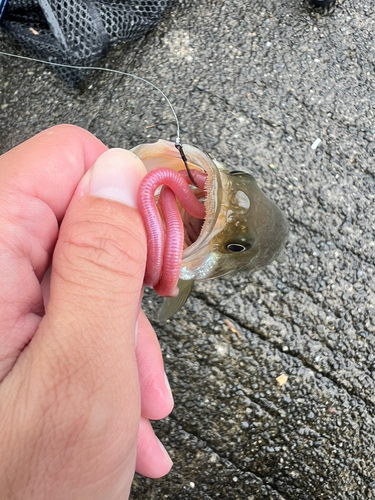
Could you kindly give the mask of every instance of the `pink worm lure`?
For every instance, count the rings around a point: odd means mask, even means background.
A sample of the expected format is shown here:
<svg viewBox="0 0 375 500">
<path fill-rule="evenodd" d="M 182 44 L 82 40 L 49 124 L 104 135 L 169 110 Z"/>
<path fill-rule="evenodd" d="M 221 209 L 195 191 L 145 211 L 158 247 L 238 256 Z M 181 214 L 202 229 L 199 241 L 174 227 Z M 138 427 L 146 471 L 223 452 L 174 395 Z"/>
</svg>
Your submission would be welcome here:
<svg viewBox="0 0 375 500">
<path fill-rule="evenodd" d="M 184 241 L 184 227 L 176 201 L 176 196 L 183 209 L 193 217 L 199 219 L 205 219 L 205 207 L 195 196 L 188 184 L 192 184 L 186 171 L 177 172 L 168 168 L 158 168 L 148 173 L 141 182 L 138 193 L 138 205 L 146 228 L 148 251 L 144 283 L 152 287 L 160 296 L 176 296 L 178 292 L 177 284 L 179 277 Z M 203 190 L 206 179 L 206 174 L 193 169 L 191 173 L 197 186 Z M 164 219 L 164 225 L 155 200 L 155 190 L 162 186 L 159 198 L 159 203 Z"/>
</svg>

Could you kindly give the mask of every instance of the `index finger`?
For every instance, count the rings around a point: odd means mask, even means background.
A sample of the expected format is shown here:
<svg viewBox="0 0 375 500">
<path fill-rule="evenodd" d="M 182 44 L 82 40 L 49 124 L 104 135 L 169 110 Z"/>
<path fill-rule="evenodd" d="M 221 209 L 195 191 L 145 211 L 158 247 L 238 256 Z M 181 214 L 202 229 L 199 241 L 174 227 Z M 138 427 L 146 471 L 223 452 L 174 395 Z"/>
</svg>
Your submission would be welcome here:
<svg viewBox="0 0 375 500">
<path fill-rule="evenodd" d="M 13 365 L 19 353 L 29 341 L 38 326 L 44 312 L 40 281 L 49 265 L 58 234 L 58 227 L 63 217 L 78 183 L 84 174 L 107 148 L 89 132 L 71 125 L 62 125 L 46 130 L 0 157 L 0 274 L 2 278 L 0 282 L 0 298 L 2 306 L 0 325 L 0 381 Z"/>
<path fill-rule="evenodd" d="M 42 132 L 6 153 L 0 159 L 0 180 L 2 187 L 4 184 L 12 185 L 19 193 L 26 194 L 39 199 L 49 206 L 59 222 L 61 220 L 78 183 L 83 175 L 93 164 L 100 155 L 107 149 L 105 145 L 90 133 L 82 128 L 72 125 L 58 125 Z"/>
</svg>

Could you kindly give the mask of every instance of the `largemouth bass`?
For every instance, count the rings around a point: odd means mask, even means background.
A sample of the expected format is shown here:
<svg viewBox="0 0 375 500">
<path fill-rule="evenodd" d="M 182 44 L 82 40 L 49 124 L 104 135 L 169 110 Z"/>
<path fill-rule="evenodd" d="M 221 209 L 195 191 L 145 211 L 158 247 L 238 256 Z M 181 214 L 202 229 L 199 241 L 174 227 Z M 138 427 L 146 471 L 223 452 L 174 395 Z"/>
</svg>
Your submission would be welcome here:
<svg viewBox="0 0 375 500">
<path fill-rule="evenodd" d="M 206 174 L 206 180 L 204 189 L 198 187 L 192 188 L 197 199 L 204 203 L 205 211 L 205 220 L 192 217 L 180 205 L 179 210 L 184 226 L 184 247 L 180 269 L 178 285 L 179 292 L 177 296 L 164 299 L 158 320 L 168 319 L 183 306 L 191 292 L 194 280 L 206 280 L 244 269 L 249 272 L 253 272 L 273 261 L 284 247 L 289 230 L 286 218 L 277 206 L 261 191 L 252 175 L 241 171 L 230 171 L 194 146 L 183 145 L 190 171 L 194 174 Z M 184 167 L 179 154 L 172 142 L 160 140 L 156 143 L 139 145 L 132 150 L 143 162 L 148 172 L 162 167 L 180 172 Z"/>
</svg>

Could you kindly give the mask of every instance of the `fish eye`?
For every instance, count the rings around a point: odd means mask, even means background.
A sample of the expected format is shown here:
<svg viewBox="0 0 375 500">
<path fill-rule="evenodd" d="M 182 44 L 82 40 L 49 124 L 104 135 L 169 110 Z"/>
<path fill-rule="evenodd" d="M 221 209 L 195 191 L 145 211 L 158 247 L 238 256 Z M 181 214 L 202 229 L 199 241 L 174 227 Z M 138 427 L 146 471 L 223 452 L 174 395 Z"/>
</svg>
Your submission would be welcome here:
<svg viewBox="0 0 375 500">
<path fill-rule="evenodd" d="M 239 243 L 228 243 L 226 246 L 226 248 L 229 252 L 234 253 L 238 253 L 246 251 L 249 247 L 250 249 L 250 245 L 246 245 Z"/>
</svg>

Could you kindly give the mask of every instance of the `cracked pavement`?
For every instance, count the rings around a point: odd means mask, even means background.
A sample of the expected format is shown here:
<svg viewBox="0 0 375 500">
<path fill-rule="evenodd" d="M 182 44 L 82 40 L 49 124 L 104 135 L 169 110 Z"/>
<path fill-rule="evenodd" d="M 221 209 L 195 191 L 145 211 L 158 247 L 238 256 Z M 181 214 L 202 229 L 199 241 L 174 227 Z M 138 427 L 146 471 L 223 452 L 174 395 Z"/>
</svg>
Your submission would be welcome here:
<svg viewBox="0 0 375 500">
<path fill-rule="evenodd" d="M 174 104 L 182 125 L 182 141 L 198 146 L 229 167 L 252 172 L 261 186 L 286 213 L 292 227 L 284 263 L 275 263 L 251 276 L 242 274 L 197 284 L 189 301 L 180 313 L 165 324 L 153 322 L 162 346 L 167 372 L 175 398 L 175 408 L 171 416 L 154 426 L 175 463 L 170 475 L 157 481 L 136 477 L 131 499 L 232 499 L 250 500 L 375 499 L 375 286 L 374 282 L 375 224 L 374 112 L 375 108 L 374 44 L 375 8 L 370 0 L 343 0 L 330 10 L 312 9 L 303 1 L 179 1 L 158 27 L 142 39 L 114 48 L 102 63 L 149 79 L 162 87 Z M 2 152 L 52 124 L 67 122 L 86 127 L 109 146 L 130 148 L 140 143 L 176 137 L 173 117 L 160 95 L 136 81 L 103 73 L 89 76 L 82 89 L 70 89 L 48 66 L 1 58 L 0 79 L 0 148 Z M 145 312 L 154 319 L 160 300 L 147 290 L 144 301 Z M 4 35 L 0 35 L 0 49 L 16 50 Z M 283 386 L 275 380 L 284 373 L 289 378 Z M 230 319 L 238 333 L 232 332 L 223 320 Z M 310 148 L 319 137 L 322 142 L 314 149 Z"/>
</svg>

